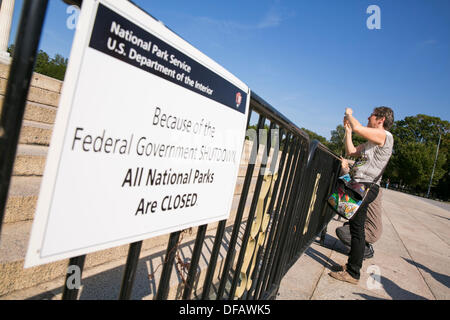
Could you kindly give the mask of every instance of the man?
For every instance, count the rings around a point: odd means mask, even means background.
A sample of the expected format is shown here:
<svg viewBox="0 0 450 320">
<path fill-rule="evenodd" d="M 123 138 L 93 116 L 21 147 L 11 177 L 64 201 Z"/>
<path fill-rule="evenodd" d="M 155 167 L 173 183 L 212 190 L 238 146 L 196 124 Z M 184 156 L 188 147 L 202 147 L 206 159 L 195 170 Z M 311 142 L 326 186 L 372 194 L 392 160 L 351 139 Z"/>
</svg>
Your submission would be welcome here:
<svg viewBox="0 0 450 320">
<path fill-rule="evenodd" d="M 364 254 L 365 244 L 365 232 L 364 228 L 369 204 L 375 200 L 378 195 L 382 172 L 386 166 L 392 154 L 393 144 L 394 143 L 392 134 L 388 131 L 393 124 L 394 116 L 392 109 L 385 107 L 377 107 L 369 117 L 367 126 L 363 126 L 353 115 L 353 111 L 350 107 L 345 109 L 344 125 L 346 134 L 345 139 L 345 147 L 347 156 L 355 156 L 359 157 L 355 165 L 351 167 L 350 174 L 354 180 L 365 185 L 369 190 L 357 213 L 349 222 L 351 238 L 351 247 L 347 264 L 338 268 L 328 275 L 338 280 L 356 284 L 359 282 Z M 352 141 L 352 131 L 369 141 L 355 148 Z"/>
<path fill-rule="evenodd" d="M 382 230 L 382 193 L 380 188 L 378 195 L 374 201 L 370 203 L 368 207 L 367 216 L 365 224 L 365 238 L 366 244 L 363 259 L 368 259 L 374 257 L 374 250 L 372 244 L 376 242 L 381 236 Z M 351 244 L 351 237 L 349 224 L 347 221 L 344 225 L 336 229 L 336 235 L 341 241 L 346 246 L 350 248 Z M 341 175 L 348 174 L 350 169 L 349 165 L 350 160 L 342 159 L 342 166 Z"/>
</svg>

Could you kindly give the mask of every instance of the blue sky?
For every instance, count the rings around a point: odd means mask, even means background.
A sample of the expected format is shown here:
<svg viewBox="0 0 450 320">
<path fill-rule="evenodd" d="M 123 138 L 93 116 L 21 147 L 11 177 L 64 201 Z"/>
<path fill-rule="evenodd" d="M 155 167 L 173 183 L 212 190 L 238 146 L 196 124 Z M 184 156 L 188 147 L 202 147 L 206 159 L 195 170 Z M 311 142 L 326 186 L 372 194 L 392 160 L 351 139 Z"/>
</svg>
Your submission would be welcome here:
<svg viewBox="0 0 450 320">
<path fill-rule="evenodd" d="M 186 40 L 241 79 L 253 90 L 298 126 L 307 128 L 329 139 L 331 131 L 341 124 L 345 107 L 349 106 L 354 109 L 354 115 L 365 125 L 373 107 L 385 105 L 394 109 L 396 120 L 422 113 L 450 121 L 450 0 L 385 0 L 348 0 L 344 1 L 326 0 L 300 0 L 296 1 L 268 0 L 215 1 L 151 0 L 134 0 L 134 2 Z M 69 57 L 74 31 L 67 28 L 66 23 L 71 14 L 66 13 L 67 6 L 60 0 L 49 0 L 49 6 L 40 47 L 52 56 L 57 53 Z M 365 22 L 370 16 L 365 9 L 374 4 L 381 8 L 381 30 L 369 30 Z M 22 0 L 17 0 L 10 43 L 14 41 Z"/>
</svg>

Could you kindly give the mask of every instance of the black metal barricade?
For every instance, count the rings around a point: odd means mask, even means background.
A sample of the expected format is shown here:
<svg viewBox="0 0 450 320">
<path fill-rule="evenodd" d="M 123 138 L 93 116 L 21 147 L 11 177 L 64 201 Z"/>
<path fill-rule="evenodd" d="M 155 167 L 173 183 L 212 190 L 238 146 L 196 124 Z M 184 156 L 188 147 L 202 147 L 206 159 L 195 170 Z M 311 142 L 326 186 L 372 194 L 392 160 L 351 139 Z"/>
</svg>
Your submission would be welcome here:
<svg viewBox="0 0 450 320">
<path fill-rule="evenodd" d="M 224 220 L 218 223 L 204 281 L 196 286 L 203 290 L 193 298 L 193 288 L 208 225 L 198 226 L 183 293 L 181 299 L 275 299 L 282 278 L 287 271 L 325 228 L 333 216 L 333 212 L 326 204 L 326 198 L 335 182 L 340 166 L 339 158 L 317 141 L 310 141 L 309 136 L 257 95 L 252 92 L 248 125 L 253 114 L 258 116 L 257 133 L 252 145 L 252 156 L 247 166 L 243 186 L 224 261 L 219 273 L 219 281 L 214 281 L 220 248 L 224 245 L 224 237 L 228 221 Z M 25 0 L 1 117 L 0 140 L 0 199 L 1 203 L 0 222 L 0 232 L 4 213 L 11 174 L 32 71 L 48 0 Z M 170 235 L 155 299 L 168 299 L 169 285 L 175 258 L 180 242 L 181 230 Z M 120 292 L 119 299 L 130 299 L 142 245 L 140 241 L 130 244 Z M 259 170 L 251 204 L 244 221 L 249 192 L 255 168 Z M 78 299 L 78 290 L 64 287 L 63 299 Z M 71 258 L 69 264 L 83 269 L 85 256 Z M 274 150 L 272 157 L 256 166 L 258 152 L 268 155 L 270 150 Z M 267 129 L 268 141 L 259 141 L 259 133 Z"/>
</svg>

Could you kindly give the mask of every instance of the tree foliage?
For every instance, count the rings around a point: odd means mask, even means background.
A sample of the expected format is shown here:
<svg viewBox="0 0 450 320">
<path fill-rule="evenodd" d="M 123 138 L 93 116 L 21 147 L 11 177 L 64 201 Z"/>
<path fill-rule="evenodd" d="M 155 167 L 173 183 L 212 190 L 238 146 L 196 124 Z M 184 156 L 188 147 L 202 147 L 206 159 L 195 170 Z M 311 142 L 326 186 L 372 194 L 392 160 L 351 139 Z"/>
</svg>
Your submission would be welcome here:
<svg viewBox="0 0 450 320">
<path fill-rule="evenodd" d="M 42 50 L 40 50 L 37 55 L 35 64 L 34 68 L 34 72 L 35 72 L 63 81 L 68 63 L 68 59 L 57 53 L 53 58 L 50 58 L 48 54 Z M 12 56 L 14 53 L 14 45 L 11 45 L 8 49 Z"/>
<path fill-rule="evenodd" d="M 310 141 L 314 140 L 318 140 L 321 143 L 328 147 L 329 147 L 329 143 L 325 137 L 321 136 L 318 134 L 305 128 L 300 128 L 307 133 L 310 139 Z"/>
<path fill-rule="evenodd" d="M 434 165 L 435 166 L 432 183 L 433 191 L 442 197 L 448 198 L 448 189 L 436 188 L 439 185 L 443 186 L 448 183 L 449 177 L 448 178 L 449 160 L 448 153 L 450 145 L 450 134 L 449 136 L 450 123 L 437 117 L 434 117 L 422 114 L 417 114 L 419 115 L 407 117 L 403 120 L 396 121 L 391 131 L 394 136 L 394 152 L 385 174 L 390 180 L 409 187 L 417 191 L 424 192 L 428 189 Z M 437 159 L 435 159 L 439 141 L 439 137 L 441 137 Z"/>
<path fill-rule="evenodd" d="M 331 136 L 330 140 L 329 147 L 332 151 L 339 155 L 345 156 L 345 146 L 344 144 L 345 130 L 343 125 L 338 125 L 335 130 L 331 130 Z M 367 141 L 363 138 L 354 133 L 352 133 L 352 140 L 355 146 L 357 146 L 363 143 Z"/>
</svg>

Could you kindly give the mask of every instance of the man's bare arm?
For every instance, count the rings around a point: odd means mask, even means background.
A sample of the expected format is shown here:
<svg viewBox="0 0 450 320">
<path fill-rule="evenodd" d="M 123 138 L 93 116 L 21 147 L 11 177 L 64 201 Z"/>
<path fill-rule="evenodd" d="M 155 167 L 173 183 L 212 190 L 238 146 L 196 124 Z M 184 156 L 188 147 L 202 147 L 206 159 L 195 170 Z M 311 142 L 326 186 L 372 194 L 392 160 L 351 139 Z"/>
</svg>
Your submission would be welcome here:
<svg viewBox="0 0 450 320">
<path fill-rule="evenodd" d="M 362 137 L 380 146 L 383 146 L 385 142 L 386 136 L 384 129 L 376 128 L 371 128 L 363 126 L 352 114 L 352 110 L 350 108 L 346 108 L 345 118 L 351 127 L 352 131 L 353 131 Z"/>
<path fill-rule="evenodd" d="M 355 147 L 352 141 L 352 129 L 350 125 L 346 119 L 344 119 L 345 137 L 345 151 L 347 156 L 359 156 L 363 147 L 360 145 L 357 147 Z"/>
</svg>

